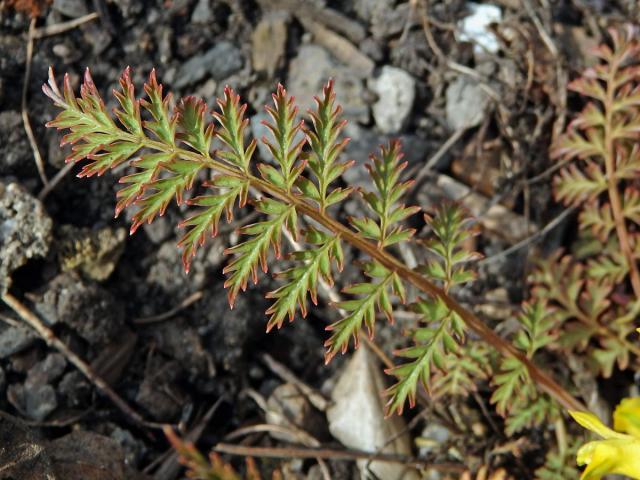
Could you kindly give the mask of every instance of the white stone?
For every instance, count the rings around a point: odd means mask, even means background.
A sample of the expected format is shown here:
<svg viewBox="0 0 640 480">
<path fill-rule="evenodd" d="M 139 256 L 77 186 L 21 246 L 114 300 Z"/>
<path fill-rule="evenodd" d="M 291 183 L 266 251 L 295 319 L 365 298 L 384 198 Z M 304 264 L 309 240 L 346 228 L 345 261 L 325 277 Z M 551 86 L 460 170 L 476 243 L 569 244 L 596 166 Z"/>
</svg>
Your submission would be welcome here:
<svg viewBox="0 0 640 480">
<path fill-rule="evenodd" d="M 490 98 L 477 81 L 465 76 L 460 76 L 450 84 L 446 91 L 446 117 L 448 126 L 454 131 L 460 129 L 473 127 L 478 125 L 483 121 Z"/>
<path fill-rule="evenodd" d="M 495 5 L 485 4 L 468 3 L 467 6 L 472 13 L 463 19 L 459 25 L 459 30 L 458 39 L 461 41 L 469 41 L 474 43 L 474 52 L 480 53 L 484 50 L 495 54 L 499 48 L 499 44 L 496 36 L 487 28 L 493 23 L 499 23 L 502 19 L 501 9 Z"/>
<path fill-rule="evenodd" d="M 403 70 L 392 66 L 383 66 L 380 76 L 370 81 L 370 87 L 378 96 L 378 100 L 373 106 L 373 114 L 376 125 L 381 132 L 389 134 L 394 134 L 399 133 L 406 124 L 412 109 L 415 97 L 415 80 L 410 74 Z"/>
<path fill-rule="evenodd" d="M 392 454 L 411 455 L 410 438 L 403 418 L 395 415 L 385 419 L 384 400 L 380 394 L 385 388 L 385 383 L 376 358 L 364 347 L 360 347 L 353 355 L 341 373 L 332 393 L 333 404 L 327 410 L 330 433 L 346 447 L 369 452 L 380 452 Z M 362 460 L 358 462 L 363 478 L 370 478 L 370 471 L 378 478 L 388 480 L 417 480 L 419 476 L 415 470 L 408 470 L 403 465 Z M 387 443 L 392 438 L 396 438 L 393 442 Z M 399 432 L 406 432 L 397 437 Z"/>
</svg>

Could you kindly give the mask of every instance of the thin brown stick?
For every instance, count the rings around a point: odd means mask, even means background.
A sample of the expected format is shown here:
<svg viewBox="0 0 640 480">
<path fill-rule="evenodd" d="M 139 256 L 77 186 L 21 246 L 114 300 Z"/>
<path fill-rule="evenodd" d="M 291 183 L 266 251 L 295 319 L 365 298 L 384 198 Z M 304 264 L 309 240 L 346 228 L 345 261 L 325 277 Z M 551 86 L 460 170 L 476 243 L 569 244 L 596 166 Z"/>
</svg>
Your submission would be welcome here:
<svg viewBox="0 0 640 480">
<path fill-rule="evenodd" d="M 367 460 L 399 464 L 415 468 L 428 468 L 444 472 L 460 473 L 466 470 L 463 465 L 451 463 L 433 463 L 426 460 L 406 456 L 390 454 L 377 454 L 361 451 L 324 448 L 272 447 L 256 447 L 219 443 L 212 449 L 217 452 L 233 455 L 268 458 L 315 458 L 350 461 L 361 460 Z"/>
<path fill-rule="evenodd" d="M 413 189 L 420 184 L 423 180 L 435 166 L 438 162 L 462 136 L 469 128 L 467 126 L 454 131 L 438 149 L 418 170 L 412 169 L 412 171 L 407 173 L 406 178 L 411 178 L 415 181 Z"/>
<path fill-rule="evenodd" d="M 30 80 L 34 41 L 34 35 L 36 18 L 32 18 L 28 32 L 26 57 L 25 64 L 25 70 L 21 100 L 21 114 L 25 131 L 27 135 L 30 146 L 32 150 L 38 173 L 42 182 L 45 186 L 49 184 L 45 171 L 44 163 L 37 144 L 30 122 L 27 108 L 28 88 Z"/>
<path fill-rule="evenodd" d="M 161 322 L 169 319 L 198 301 L 203 297 L 203 291 L 196 291 L 183 300 L 179 305 L 167 311 L 160 314 L 148 317 L 138 318 L 133 320 L 133 324 L 143 325 Z"/>
<path fill-rule="evenodd" d="M 83 24 L 99 18 L 99 15 L 95 12 L 64 22 L 59 23 L 38 28 L 34 30 L 33 37 L 35 39 L 39 39 L 59 34 L 78 27 Z"/>
<path fill-rule="evenodd" d="M 321 411 L 326 411 L 327 408 L 330 402 L 321 394 L 303 382 L 292 372 L 284 365 L 276 360 L 268 354 L 265 353 L 262 357 L 262 359 L 269 369 L 285 381 L 294 385 L 309 401 L 316 408 Z"/>
<path fill-rule="evenodd" d="M 49 183 L 44 186 L 38 195 L 38 200 L 42 201 L 53 191 L 64 177 L 72 170 L 75 165 L 75 162 L 68 162 L 63 168 L 59 170 Z"/>
<path fill-rule="evenodd" d="M 92 383 L 101 391 L 125 414 L 137 423 L 148 428 L 159 429 L 163 429 L 163 424 L 154 422 L 147 421 L 137 412 L 109 386 L 107 382 L 94 372 L 92 368 L 84 360 L 71 350 L 30 310 L 15 297 L 11 294 L 7 292 L 2 295 L 2 300 L 22 319 L 32 328 L 36 331 L 47 344 L 62 353 L 68 361 L 72 364 Z"/>
</svg>

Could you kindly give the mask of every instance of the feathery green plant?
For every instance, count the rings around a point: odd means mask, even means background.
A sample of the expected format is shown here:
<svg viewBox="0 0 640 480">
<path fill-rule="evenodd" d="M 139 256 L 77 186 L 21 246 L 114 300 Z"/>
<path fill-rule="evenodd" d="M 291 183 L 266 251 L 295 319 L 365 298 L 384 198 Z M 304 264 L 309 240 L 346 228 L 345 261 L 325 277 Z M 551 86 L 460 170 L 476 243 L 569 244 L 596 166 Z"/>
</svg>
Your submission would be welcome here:
<svg viewBox="0 0 640 480">
<path fill-rule="evenodd" d="M 532 279 L 536 288 L 534 294 L 556 308 L 562 325 L 559 341 L 569 354 L 581 354 L 595 372 L 608 378 L 616 365 L 623 370 L 630 364 L 630 354 L 640 355 L 640 348 L 628 338 L 634 332 L 635 320 L 640 310 L 640 275 L 638 264 L 640 257 L 640 192 L 637 183 L 640 160 L 640 45 L 637 30 L 629 26 L 623 30 L 610 30 L 612 45 L 599 46 L 594 52 L 601 63 L 590 69 L 569 85 L 570 89 L 589 99 L 585 107 L 570 124 L 566 133 L 557 140 L 552 150 L 552 157 L 569 162 L 555 178 L 554 187 L 556 198 L 566 204 L 580 207 L 578 242 L 573 254 L 561 256 L 560 252 L 541 262 Z"/>
<path fill-rule="evenodd" d="M 411 270 L 394 256 L 390 248 L 412 240 L 415 231 L 403 225 L 405 220 L 420 210 L 401 203 L 410 183 L 399 179 L 405 166 L 398 142 L 392 141 L 372 157 L 368 169 L 376 191 L 361 193 L 372 217 L 349 218 L 346 225 L 330 216 L 330 207 L 338 204 L 353 193 L 353 189 L 334 186 L 352 162 L 339 159 L 347 140 L 339 138 L 344 125 L 331 82 L 326 85 L 307 126 L 298 118 L 296 105 L 281 85 L 273 96 L 273 105 L 268 108 L 270 138 L 261 139 L 272 156 L 272 163 L 258 163 L 254 158 L 256 139 L 246 141 L 246 107 L 228 86 L 210 122 L 205 103 L 188 96 L 171 109 L 171 94 L 164 94 L 153 70 L 144 88 L 145 98 L 137 99 L 128 68 L 120 79 L 120 90 L 114 93 L 119 106 L 114 112 L 117 123 L 108 112 L 87 70 L 79 98 L 75 98 L 67 75 L 61 92 L 51 71 L 49 81 L 42 89 L 62 111 L 48 126 L 69 130 L 61 143 L 73 145 L 68 161 L 87 160 L 79 176 L 99 175 L 127 161 L 133 172 L 119 180 L 125 185 L 118 193 L 117 214 L 127 207 L 135 207 L 131 231 L 163 214 L 172 199 L 195 210 L 181 225 L 186 230 L 180 241 L 186 270 L 208 235 L 216 235 L 221 217 L 231 220 L 236 206 L 250 205 L 262 215 L 259 221 L 240 229 L 240 243 L 225 250 L 232 258 L 224 270 L 231 307 L 238 293 L 259 280 L 259 270 L 266 272 L 271 254 L 277 259 L 287 254 L 291 267 L 276 274 L 283 284 L 266 296 L 274 300 L 268 310 L 267 331 L 294 319 L 298 311 L 305 317 L 309 299 L 315 305 L 319 283 L 333 284 L 333 276 L 343 268 L 345 244 L 359 250 L 364 257 L 361 268 L 368 280 L 344 287 L 347 298 L 336 305 L 347 314 L 327 328 L 326 361 L 347 350 L 350 343 L 357 347 L 363 328 L 373 337 L 377 313 L 383 313 L 392 322 L 393 301 L 404 302 L 409 284 L 422 293 L 414 308 L 424 316 L 424 323 L 411 334 L 416 345 L 398 353 L 411 361 L 390 371 L 399 382 L 389 390 L 389 409 L 401 411 L 406 399 L 414 403 L 418 382 L 426 383 L 449 362 L 462 358 L 465 330 L 471 330 L 502 354 L 519 359 L 538 386 L 568 408 L 579 409 L 581 404 L 532 363 L 525 354 L 494 333 L 485 323 L 454 300 L 449 290 L 474 278 L 465 265 L 478 256 L 463 248 L 464 241 L 473 233 L 461 209 L 453 205 L 442 205 L 433 217 L 425 217 L 433 232 L 433 238 L 424 243 L 434 260 L 420 270 Z M 470 389 L 470 378 L 481 373 L 472 362 L 457 372 L 456 388 Z M 214 176 L 200 187 L 205 188 L 203 195 L 188 198 L 198 175 L 210 171 Z M 297 240 L 295 250 L 287 249 L 282 243 L 284 233 Z M 223 146 L 212 152 L 213 137 L 217 137 Z"/>
<path fill-rule="evenodd" d="M 456 354 L 464 338 L 465 325 L 460 315 L 443 302 L 441 297 L 422 297 L 413 305 L 413 309 L 421 315 L 425 326 L 420 326 L 410 333 L 415 345 L 396 352 L 396 356 L 412 360 L 388 370 L 388 374 L 395 376 L 399 381 L 385 392 L 390 397 L 387 406 L 389 410 L 401 413 L 407 398 L 411 407 L 415 404 L 417 384 L 422 383 L 428 391 L 434 369 L 444 370 L 446 363 L 454 363 L 459 359 Z M 466 267 L 468 262 L 478 258 L 479 254 L 467 250 L 463 245 L 475 231 L 469 227 L 469 218 L 465 217 L 462 209 L 454 204 L 443 204 L 432 218 L 425 214 L 425 220 L 435 236 L 424 245 L 434 258 L 422 270 L 428 276 L 441 284 L 444 292 L 448 293 L 451 288 L 476 278 L 474 273 Z M 481 376 L 481 371 L 470 364 L 467 371 Z"/>
</svg>

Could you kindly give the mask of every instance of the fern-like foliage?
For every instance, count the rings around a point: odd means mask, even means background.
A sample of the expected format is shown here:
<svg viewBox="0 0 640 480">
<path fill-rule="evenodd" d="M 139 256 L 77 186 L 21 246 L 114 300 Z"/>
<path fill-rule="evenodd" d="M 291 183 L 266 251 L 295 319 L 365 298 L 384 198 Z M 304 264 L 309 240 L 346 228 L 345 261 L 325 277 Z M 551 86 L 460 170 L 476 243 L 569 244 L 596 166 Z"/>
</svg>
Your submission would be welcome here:
<svg viewBox="0 0 640 480">
<path fill-rule="evenodd" d="M 506 418 L 506 434 L 511 435 L 525 428 L 530 428 L 549 421 L 551 416 L 559 414 L 559 410 L 554 401 L 545 395 L 539 394 L 524 364 L 516 358 L 505 358 L 500 362 L 499 371 L 493 378 L 495 389 L 490 401 L 495 404 L 497 412 Z M 554 331 L 557 327 L 558 319 L 555 312 L 549 310 L 546 304 L 540 300 L 530 305 L 524 303 L 522 313 L 519 318 L 522 329 L 516 333 L 513 343 L 530 361 L 541 350 L 555 341 L 556 335 Z"/>
<path fill-rule="evenodd" d="M 371 156 L 371 163 L 367 167 L 377 192 L 363 192 L 363 199 L 376 217 L 350 218 L 350 222 L 361 236 L 376 242 L 380 250 L 390 245 L 409 240 L 416 231 L 404 227 L 401 222 L 418 211 L 419 207 L 407 207 L 399 202 L 412 182 L 399 182 L 400 175 L 406 164 L 402 159 L 399 141 L 392 141 L 388 147 L 381 146 L 381 157 Z M 338 303 L 337 307 L 349 312 L 347 316 L 326 328 L 333 334 L 324 344 L 327 348 L 326 361 L 330 360 L 337 352 L 346 352 L 351 338 L 356 348 L 358 344 L 358 336 L 363 324 L 367 327 L 370 337 L 373 337 L 376 311 L 382 311 L 389 321 L 393 322 L 391 294 L 395 294 L 404 304 L 405 298 L 405 288 L 402 280 L 397 273 L 389 269 L 376 260 L 372 260 L 365 263 L 363 270 L 373 281 L 349 286 L 344 289 L 344 293 L 361 297 Z"/>
<path fill-rule="evenodd" d="M 478 335 L 509 356 L 510 346 L 448 294 L 451 288 L 474 278 L 465 265 L 477 256 L 466 249 L 465 242 L 474 233 L 462 211 L 454 205 L 442 205 L 433 217 L 425 217 L 434 234 L 425 244 L 434 259 L 418 272 L 400 262 L 390 250 L 412 240 L 414 233 L 404 222 L 420 209 L 403 205 L 403 197 L 412 183 L 399 179 L 405 166 L 399 142 L 392 141 L 372 157 L 368 168 L 375 190 L 361 194 L 371 215 L 341 223 L 329 215 L 330 208 L 345 200 L 353 190 L 336 186 L 343 172 L 354 163 L 339 157 L 347 141 L 339 137 L 344 124 L 330 81 L 310 113 L 311 121 L 307 127 L 299 118 L 293 98 L 279 85 L 273 97 L 273 104 L 267 107 L 269 137 L 261 139 L 271 155 L 262 165 L 253 160 L 257 140 L 248 138 L 246 108 L 232 89 L 227 87 L 213 112 L 203 101 L 188 96 L 174 104 L 152 70 L 141 98 L 137 98 L 128 68 L 115 95 L 119 107 L 109 113 L 87 70 L 77 98 L 66 75 L 61 91 L 51 71 L 44 91 L 61 111 L 48 125 L 69 131 L 61 143 L 73 145 L 67 161 L 84 163 L 80 176 L 99 175 L 124 163 L 129 169 L 117 194 L 116 214 L 129 207 L 136 209 L 130 232 L 162 215 L 173 201 L 191 210 L 181 225 L 185 232 L 179 241 L 186 271 L 206 238 L 216 234 L 221 217 L 231 222 L 235 209 L 249 204 L 261 215 L 257 222 L 240 228 L 240 242 L 225 250 L 232 258 L 224 269 L 229 302 L 232 307 L 237 295 L 271 266 L 272 261 L 287 256 L 288 268 L 276 274 L 282 285 L 266 295 L 274 300 L 268 311 L 267 331 L 308 312 L 308 300 L 316 304 L 319 283 L 333 284 L 334 272 L 341 270 L 344 261 L 343 246 L 349 244 L 361 253 L 364 281 L 343 288 L 347 298 L 336 305 L 347 314 L 327 328 L 331 333 L 325 344 L 327 361 L 357 343 L 364 329 L 373 337 L 377 315 L 384 314 L 391 322 L 394 302 L 404 302 L 407 284 L 422 292 L 414 307 L 425 320 L 411 335 L 416 345 L 398 354 L 410 362 L 390 371 L 399 382 L 389 390 L 389 410 L 401 410 L 407 398 L 413 404 L 418 382 L 428 384 L 437 371 L 436 388 L 459 394 L 472 388 L 472 377 L 483 377 L 482 355 L 466 354 L 461 348 L 467 323 Z M 580 406 L 536 365 L 527 365 L 566 406 L 579 410 Z M 198 186 L 199 195 L 194 196 L 196 180 L 207 172 L 209 179 Z M 458 363 L 447 378 L 443 371 L 457 359 Z M 288 249 L 281 239 L 286 234 L 294 240 Z M 635 212 L 634 197 L 629 196 L 629 212 Z M 222 146 L 213 150 L 214 139 Z"/>
<path fill-rule="evenodd" d="M 634 321 L 640 308 L 640 274 L 638 268 L 640 236 L 640 194 L 637 183 L 640 163 L 640 48 L 637 29 L 610 30 L 611 44 L 598 47 L 594 52 L 600 63 L 572 82 L 569 88 L 587 99 L 586 106 L 569 125 L 566 132 L 553 144 L 552 156 L 569 162 L 554 179 L 555 198 L 566 204 L 580 207 L 578 247 L 568 254 L 556 254 L 542 261 L 532 276 L 536 297 L 546 302 L 555 309 L 562 325 L 559 341 L 569 355 L 581 355 L 595 373 L 608 377 L 616 365 L 623 370 L 629 365 L 631 354 L 640 354 L 640 350 L 629 337 L 633 332 Z"/>
<path fill-rule="evenodd" d="M 440 297 L 431 298 L 423 297 L 413 305 L 413 309 L 422 316 L 424 325 L 416 327 L 410 334 L 415 345 L 399 351 L 395 354 L 410 361 L 390 369 L 387 373 L 396 377 L 398 381 L 385 392 L 389 397 L 387 407 L 389 412 L 396 411 L 401 412 L 407 400 L 412 407 L 415 403 L 418 384 L 423 384 L 428 392 L 435 370 L 444 371 L 448 364 L 454 363 L 460 359 L 457 353 L 465 335 L 464 323 L 458 313 L 450 309 Z M 454 204 L 442 204 L 433 217 L 426 215 L 425 219 L 433 233 L 433 237 L 424 243 L 434 257 L 422 270 L 432 278 L 436 279 L 446 291 L 455 286 L 475 279 L 474 273 L 468 269 L 468 262 L 477 258 L 480 255 L 465 248 L 465 242 L 477 232 L 470 226 L 471 221 L 460 207 Z M 455 387 L 451 393 L 461 393 L 463 385 L 468 387 L 474 383 L 468 379 L 470 374 L 483 377 L 483 370 L 479 368 L 470 357 L 465 368 L 458 371 L 466 378 L 450 384 Z M 438 389 L 441 393 L 445 384 L 440 376 L 437 382 Z"/>
</svg>

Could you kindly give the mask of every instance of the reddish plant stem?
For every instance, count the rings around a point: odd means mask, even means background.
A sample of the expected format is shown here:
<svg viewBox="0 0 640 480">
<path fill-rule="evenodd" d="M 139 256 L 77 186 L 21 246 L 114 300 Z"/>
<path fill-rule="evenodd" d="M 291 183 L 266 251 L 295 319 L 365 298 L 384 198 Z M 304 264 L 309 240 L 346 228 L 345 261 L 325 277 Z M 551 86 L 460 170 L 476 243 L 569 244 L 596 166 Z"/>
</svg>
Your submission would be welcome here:
<svg viewBox="0 0 640 480">
<path fill-rule="evenodd" d="M 613 129 L 615 94 L 615 79 L 618 74 L 618 70 L 619 66 L 616 61 L 612 66 L 607 83 L 606 102 L 604 103 L 605 115 L 604 137 L 605 147 L 604 161 L 605 165 L 608 188 L 608 192 L 617 235 L 621 249 L 629 267 L 629 275 L 632 288 L 636 298 L 640 298 L 640 273 L 630 243 L 623 211 L 623 207 L 617 182 L 615 160 L 616 154 L 614 138 L 612 130 Z"/>
</svg>

